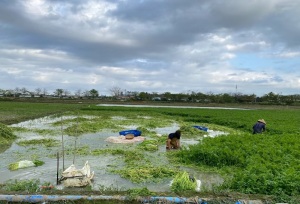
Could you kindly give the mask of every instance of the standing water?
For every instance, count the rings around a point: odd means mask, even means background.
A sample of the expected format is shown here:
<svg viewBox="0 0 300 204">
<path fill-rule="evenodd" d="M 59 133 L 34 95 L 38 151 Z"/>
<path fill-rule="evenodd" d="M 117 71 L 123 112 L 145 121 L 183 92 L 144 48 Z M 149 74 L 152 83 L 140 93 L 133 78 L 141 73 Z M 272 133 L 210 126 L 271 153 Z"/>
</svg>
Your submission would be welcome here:
<svg viewBox="0 0 300 204">
<path fill-rule="evenodd" d="M 123 168 L 126 165 L 123 157 L 119 155 L 107 154 L 94 155 L 90 153 L 95 150 L 112 149 L 120 149 L 125 150 L 134 149 L 140 142 L 132 144 L 118 144 L 109 142 L 105 139 L 112 136 L 119 137 L 118 131 L 108 129 L 93 133 L 89 133 L 78 136 L 70 136 L 62 133 L 62 126 L 52 124 L 61 121 L 76 119 L 76 116 L 65 116 L 61 117 L 49 116 L 12 125 L 11 127 L 22 128 L 26 131 L 16 131 L 18 138 L 5 152 L 1 153 L 2 161 L 0 165 L 0 174 L 5 176 L 0 176 L 0 184 L 12 179 L 22 180 L 23 179 L 38 179 L 42 182 L 49 182 L 55 185 L 57 176 L 57 163 L 56 155 L 59 151 L 60 156 L 59 165 L 59 173 L 74 163 L 78 169 L 82 168 L 87 160 L 91 167 L 91 171 L 95 172 L 92 190 L 98 190 L 102 188 L 108 188 L 118 190 L 125 190 L 133 188 L 140 188 L 147 187 L 150 191 L 157 192 L 165 192 L 170 191 L 170 183 L 173 178 L 165 178 L 157 182 L 147 181 L 139 183 L 133 182 L 124 178 L 111 170 Z M 223 182 L 222 178 L 216 174 L 203 173 L 184 167 L 182 169 L 189 171 L 194 175 L 201 180 L 206 189 L 208 189 Z M 36 159 L 46 162 L 41 166 L 24 168 L 12 171 L 7 168 L 12 163 L 24 160 L 34 160 Z M 161 162 L 165 166 L 170 165 L 166 156 L 165 144 L 159 146 L 157 152 L 147 152 L 147 158 L 156 158 L 151 162 Z M 179 129 L 179 125 L 175 122 L 165 127 L 159 127 L 151 129 L 159 136 L 167 134 L 175 130 Z M 58 144 L 53 146 L 48 146 L 42 143 L 22 145 L 20 142 L 34 140 L 41 141 L 44 139 L 50 139 L 58 142 Z M 198 143 L 200 139 L 188 139 L 182 138 L 182 146 L 186 146 Z M 209 130 L 206 136 L 210 136 L 214 137 L 225 132 L 216 132 Z M 124 117 L 115 116 L 111 118 L 118 121 L 127 120 Z M 133 124 L 127 124 L 122 128 L 138 128 Z M 62 155 L 62 137 L 64 142 L 64 161 Z M 80 116 L 88 120 L 93 120 L 93 116 Z M 74 153 L 75 149 L 84 151 L 80 154 Z M 143 135 L 147 139 L 151 139 L 151 136 Z M 68 127 L 64 125 L 63 129 Z"/>
</svg>

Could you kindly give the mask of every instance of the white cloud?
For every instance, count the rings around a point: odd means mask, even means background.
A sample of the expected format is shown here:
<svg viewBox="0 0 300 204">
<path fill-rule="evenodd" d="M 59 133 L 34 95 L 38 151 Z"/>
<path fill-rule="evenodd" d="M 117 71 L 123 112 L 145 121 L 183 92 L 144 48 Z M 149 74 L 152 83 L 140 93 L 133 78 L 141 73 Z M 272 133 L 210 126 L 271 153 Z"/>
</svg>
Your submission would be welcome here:
<svg viewBox="0 0 300 204">
<path fill-rule="evenodd" d="M 0 2 L 0 77 L 2 88 L 13 88 L 17 86 L 60 88 L 73 90 L 98 88 L 100 93 L 106 93 L 111 86 L 117 85 L 127 90 L 157 92 L 179 92 L 189 90 L 224 92 L 232 91 L 232 84 L 238 84 L 246 92 L 261 94 L 274 89 L 287 93 L 296 93 L 300 88 L 299 82 L 300 28 L 298 24 L 300 4 L 297 0 L 236 1 L 230 0 L 225 4 L 218 0 L 204 1 L 193 0 L 185 2 L 180 0 L 166 1 L 157 0 L 138 2 L 120 1 L 84 0 L 69 1 L 31 0 L 25 1 L 17 0 Z M 252 55 L 265 57 L 253 60 Z M 232 64 L 235 59 L 241 64 Z"/>
<path fill-rule="evenodd" d="M 284 58 L 292 58 L 299 57 L 300 56 L 300 52 L 283 52 L 285 53 L 281 53 L 277 56 Z"/>
</svg>

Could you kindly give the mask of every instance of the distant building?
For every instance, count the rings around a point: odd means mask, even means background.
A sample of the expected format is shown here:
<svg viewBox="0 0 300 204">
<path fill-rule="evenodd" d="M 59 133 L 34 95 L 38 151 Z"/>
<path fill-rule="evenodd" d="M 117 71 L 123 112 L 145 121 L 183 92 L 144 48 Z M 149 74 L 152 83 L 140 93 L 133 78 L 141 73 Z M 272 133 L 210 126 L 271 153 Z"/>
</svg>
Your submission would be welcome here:
<svg viewBox="0 0 300 204">
<path fill-rule="evenodd" d="M 155 101 L 161 101 L 161 97 L 153 97 L 152 100 Z"/>
</svg>

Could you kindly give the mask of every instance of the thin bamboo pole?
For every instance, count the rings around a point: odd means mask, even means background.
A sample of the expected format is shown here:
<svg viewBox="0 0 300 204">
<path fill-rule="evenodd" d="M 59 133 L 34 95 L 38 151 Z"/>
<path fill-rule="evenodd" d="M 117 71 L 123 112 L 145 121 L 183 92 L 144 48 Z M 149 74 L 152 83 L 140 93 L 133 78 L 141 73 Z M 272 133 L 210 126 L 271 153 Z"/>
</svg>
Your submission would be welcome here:
<svg viewBox="0 0 300 204">
<path fill-rule="evenodd" d="M 63 167 L 63 172 L 65 170 L 65 166 L 64 161 L 65 160 L 64 157 L 64 142 L 63 129 L 62 120 L 62 116 L 61 119 L 61 127 L 62 141 L 62 153 Z"/>
<path fill-rule="evenodd" d="M 59 152 L 57 152 L 57 182 L 56 182 L 58 186 L 59 182 Z"/>
</svg>

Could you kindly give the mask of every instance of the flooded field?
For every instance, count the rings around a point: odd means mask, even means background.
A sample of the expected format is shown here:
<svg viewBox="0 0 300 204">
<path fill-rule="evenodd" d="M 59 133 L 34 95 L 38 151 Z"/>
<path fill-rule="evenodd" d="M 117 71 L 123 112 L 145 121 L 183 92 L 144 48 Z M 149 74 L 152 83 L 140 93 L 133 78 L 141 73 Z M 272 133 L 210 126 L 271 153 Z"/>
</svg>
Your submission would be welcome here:
<svg viewBox="0 0 300 204">
<path fill-rule="evenodd" d="M 118 105 L 88 105 L 60 110 L 43 103 L 37 109 L 35 104 L 24 104 L 16 103 L 8 109 L 7 104 L 3 104 L 3 110 L 12 110 L 8 113 L 2 112 L 3 117 L 19 115 L 14 121 L 7 121 L 1 128 L 3 138 L 0 153 L 1 157 L 0 170 L 1 175 L 0 180 L 3 192 L 40 193 L 46 192 L 40 189 L 48 185 L 57 189 L 48 193 L 63 195 L 67 193 L 85 195 L 91 193 L 98 195 L 124 195 L 131 198 L 138 196 L 173 196 L 188 197 L 193 196 L 223 200 L 229 196 L 234 201 L 240 199 L 240 193 L 246 193 L 241 197 L 245 199 L 254 198 L 267 199 L 266 203 L 283 203 L 299 203 L 299 181 L 297 172 L 299 165 L 299 139 L 296 135 L 299 131 L 299 110 L 280 109 L 269 110 L 193 107 L 174 107 Z M 81 171 L 87 161 L 94 176 L 92 183 L 85 188 L 66 188 L 65 183 L 56 185 L 57 178 L 61 177 L 65 169 L 73 164 Z M 180 151 L 166 150 L 166 139 L 168 134 L 179 129 L 182 133 Z M 262 134 L 252 135 L 252 124 L 259 118 L 264 118 L 268 125 L 266 131 Z M 142 135 L 127 141 L 124 136 L 119 136 L 119 131 L 134 129 L 141 130 Z M 183 184 L 191 180 L 189 176 L 201 181 L 201 187 L 199 191 L 192 185 L 182 190 L 182 186 L 173 184 L 179 181 Z M 25 164 L 35 167 L 17 168 L 16 164 Z M 188 172 L 188 176 L 183 180 L 181 176 Z M 41 183 L 33 183 L 37 178 Z M 269 177 L 273 181 L 267 183 Z M 204 127 L 209 129 L 202 129 L 197 127 Z M 279 161 L 282 165 L 278 166 Z"/>
<path fill-rule="evenodd" d="M 178 121 L 173 121 L 167 118 L 163 122 L 161 117 L 159 125 L 155 126 L 153 121 L 158 120 L 152 116 L 145 115 L 138 117 L 127 117 L 123 115 L 113 115 L 109 117 L 100 117 L 92 113 L 91 115 L 68 115 L 58 116 L 54 115 L 27 121 L 12 125 L 18 138 L 7 150 L 1 153 L 2 161 L 0 165 L 0 171 L 1 175 L 7 175 L 0 177 L 0 184 L 10 180 L 33 179 L 38 179 L 42 182 L 49 182 L 59 189 L 65 188 L 60 185 L 56 185 L 57 176 L 59 177 L 62 170 L 73 164 L 78 168 L 82 168 L 86 161 L 88 161 L 95 176 L 92 185 L 92 189 L 96 190 L 108 188 L 118 190 L 125 190 L 133 188 L 140 188 L 147 187 L 150 191 L 157 192 L 165 192 L 170 191 L 170 184 L 172 176 L 153 181 L 151 179 L 140 182 L 135 182 L 118 174 L 115 170 L 119 170 L 125 167 L 127 162 L 122 155 L 116 154 L 92 154 L 100 150 L 110 149 L 136 152 L 136 148 L 141 142 L 129 144 L 118 144 L 107 141 L 107 137 L 119 137 L 119 131 L 125 129 L 135 129 L 142 124 L 137 124 L 137 120 L 146 123 L 152 123 L 151 128 L 148 129 L 151 134 L 141 134 L 147 140 L 152 140 L 157 137 L 164 140 L 168 134 L 180 128 Z M 210 173 L 203 173 L 187 167 L 174 165 L 169 162 L 166 155 L 165 143 L 160 143 L 156 151 L 141 151 L 143 159 L 139 162 L 158 167 L 162 166 L 177 170 L 187 171 L 193 176 L 202 181 L 202 188 L 211 189 L 213 185 L 219 185 L 224 181 L 219 175 Z M 96 123 L 107 123 L 115 125 L 117 128 L 106 128 L 90 133 L 75 134 L 82 121 L 88 124 L 92 127 Z M 197 144 L 204 137 L 213 137 L 226 133 L 219 131 L 210 130 L 200 137 L 182 137 L 181 142 L 182 146 L 188 147 L 190 145 Z M 43 166 L 24 168 L 12 171 L 8 167 L 12 163 L 24 160 L 35 160 L 35 158 L 44 162 Z M 54 142 L 50 145 L 43 144 L 44 139 L 49 139 Z M 73 129 L 73 136 L 64 132 L 69 128 Z M 37 141 L 37 144 L 31 143 L 22 145 L 25 141 Z M 61 156 L 57 160 L 57 152 Z M 60 173 L 57 175 L 57 169 Z"/>
</svg>

